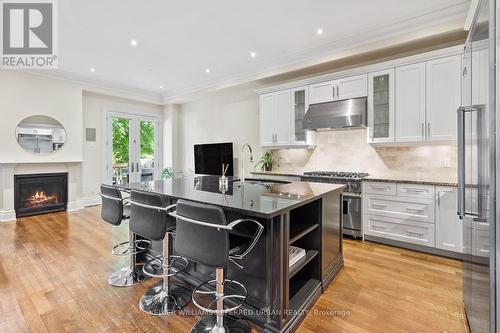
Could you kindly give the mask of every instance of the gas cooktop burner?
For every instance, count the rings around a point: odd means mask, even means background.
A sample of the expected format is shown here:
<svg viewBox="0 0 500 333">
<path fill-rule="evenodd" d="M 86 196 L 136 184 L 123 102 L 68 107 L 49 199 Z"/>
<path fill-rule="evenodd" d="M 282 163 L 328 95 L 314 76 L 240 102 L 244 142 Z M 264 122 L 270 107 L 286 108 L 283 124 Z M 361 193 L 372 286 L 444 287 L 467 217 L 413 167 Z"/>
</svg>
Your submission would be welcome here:
<svg viewBox="0 0 500 333">
<path fill-rule="evenodd" d="M 335 178 L 354 179 L 360 179 L 368 176 L 369 174 L 368 173 L 356 172 L 347 172 L 327 171 L 313 171 L 309 172 L 304 172 L 304 176 L 326 177 L 331 178 Z"/>
</svg>

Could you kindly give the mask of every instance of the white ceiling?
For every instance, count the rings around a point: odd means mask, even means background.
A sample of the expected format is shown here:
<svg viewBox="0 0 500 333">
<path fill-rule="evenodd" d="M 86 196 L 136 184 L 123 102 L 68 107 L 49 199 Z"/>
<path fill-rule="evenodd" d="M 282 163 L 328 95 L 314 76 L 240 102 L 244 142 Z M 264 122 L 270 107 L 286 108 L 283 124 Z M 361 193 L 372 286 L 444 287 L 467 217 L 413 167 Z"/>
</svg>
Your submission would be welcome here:
<svg viewBox="0 0 500 333">
<path fill-rule="evenodd" d="M 421 33 L 430 34 L 458 28 L 463 24 L 470 0 L 285 0 L 254 0 L 250 1 L 218 0 L 179 1 L 163 0 L 134 1 L 130 0 L 59 0 L 59 69 L 56 75 L 108 86 L 112 86 L 155 96 L 163 95 L 165 101 L 180 100 L 180 96 L 248 81 L 333 59 L 347 50 L 370 44 L 374 48 L 404 35 Z M 137 39 L 137 48 L 130 45 L 130 39 Z M 320 26 L 325 32 L 319 37 L 316 32 Z M 249 55 L 252 50 L 258 55 L 254 58 Z M 205 68 L 210 68 L 211 72 L 206 75 Z M 90 72 L 90 68 L 95 68 L 95 73 Z"/>
</svg>

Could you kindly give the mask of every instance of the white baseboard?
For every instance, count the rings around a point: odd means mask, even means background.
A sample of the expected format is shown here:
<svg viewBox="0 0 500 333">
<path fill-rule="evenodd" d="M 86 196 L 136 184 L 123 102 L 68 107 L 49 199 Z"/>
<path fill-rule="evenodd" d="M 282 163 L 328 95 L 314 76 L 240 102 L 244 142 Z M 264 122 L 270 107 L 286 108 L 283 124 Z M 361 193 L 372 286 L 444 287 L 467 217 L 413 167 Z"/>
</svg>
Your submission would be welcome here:
<svg viewBox="0 0 500 333">
<path fill-rule="evenodd" d="M 84 207 L 86 207 L 100 205 L 102 204 L 102 201 L 100 196 L 95 196 L 97 197 L 91 198 L 83 199 L 84 203 Z"/>
<path fill-rule="evenodd" d="M 14 210 L 10 210 L 8 211 L 0 211 L 0 222 L 15 221 L 16 219 L 16 214 Z"/>
<path fill-rule="evenodd" d="M 67 211 L 69 212 L 79 210 L 84 208 L 84 202 L 83 200 L 79 200 L 79 201 L 72 202 L 68 202 L 67 205 Z"/>
</svg>

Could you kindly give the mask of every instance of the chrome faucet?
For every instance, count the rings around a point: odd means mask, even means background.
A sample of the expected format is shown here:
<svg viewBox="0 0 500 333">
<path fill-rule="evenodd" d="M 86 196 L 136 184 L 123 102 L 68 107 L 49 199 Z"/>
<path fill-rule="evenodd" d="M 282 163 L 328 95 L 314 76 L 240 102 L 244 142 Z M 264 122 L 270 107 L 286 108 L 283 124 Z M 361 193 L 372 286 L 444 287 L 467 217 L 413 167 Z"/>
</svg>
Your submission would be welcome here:
<svg viewBox="0 0 500 333">
<path fill-rule="evenodd" d="M 246 143 L 242 146 L 241 153 L 241 172 L 240 179 L 241 183 L 244 183 L 245 181 L 245 170 L 244 166 L 245 162 L 245 147 L 248 147 L 248 149 L 250 153 L 250 160 L 251 164 L 253 161 L 253 157 L 252 150 L 251 146 L 247 143 Z"/>
</svg>

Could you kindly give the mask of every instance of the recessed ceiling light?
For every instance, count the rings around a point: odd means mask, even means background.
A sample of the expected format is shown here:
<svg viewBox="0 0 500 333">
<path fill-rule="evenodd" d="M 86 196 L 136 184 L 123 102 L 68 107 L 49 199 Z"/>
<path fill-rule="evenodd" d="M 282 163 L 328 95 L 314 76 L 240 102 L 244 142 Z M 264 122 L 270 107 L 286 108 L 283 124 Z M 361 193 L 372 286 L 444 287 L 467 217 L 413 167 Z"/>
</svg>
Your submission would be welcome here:
<svg viewBox="0 0 500 333">
<path fill-rule="evenodd" d="M 317 31 L 317 35 L 322 35 L 324 31 L 323 30 L 322 28 L 318 28 Z"/>
<path fill-rule="evenodd" d="M 256 52 L 251 52 L 250 55 L 253 59 L 254 58 L 256 57 Z"/>
<path fill-rule="evenodd" d="M 162 85 L 160 85 L 159 88 L 162 89 L 165 87 Z"/>
<path fill-rule="evenodd" d="M 210 68 L 206 68 L 205 70 L 205 74 L 206 72 L 207 74 L 211 72 Z"/>
<path fill-rule="evenodd" d="M 137 40 L 133 39 L 130 40 L 130 45 L 134 47 L 136 47 L 138 45 Z"/>
<path fill-rule="evenodd" d="M 90 68 L 90 72 L 94 73 L 95 72 L 95 68 Z"/>
</svg>

